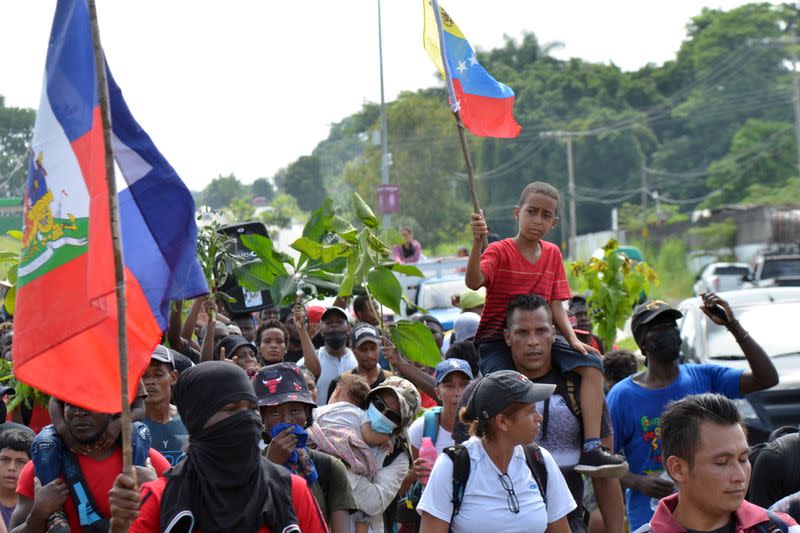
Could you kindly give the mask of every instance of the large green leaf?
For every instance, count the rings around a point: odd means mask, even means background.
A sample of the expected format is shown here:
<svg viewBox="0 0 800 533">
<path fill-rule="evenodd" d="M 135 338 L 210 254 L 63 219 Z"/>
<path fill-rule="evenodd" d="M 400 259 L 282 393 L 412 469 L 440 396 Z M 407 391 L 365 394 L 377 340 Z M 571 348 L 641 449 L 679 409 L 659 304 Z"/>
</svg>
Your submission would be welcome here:
<svg viewBox="0 0 800 533">
<path fill-rule="evenodd" d="M 250 291 L 270 290 L 271 286 L 279 275 L 270 269 L 267 265 L 260 261 L 254 260 L 234 268 L 234 273 L 240 285 Z"/>
<path fill-rule="evenodd" d="M 4 305 L 6 310 L 9 314 L 13 315 L 15 310 L 16 290 L 16 287 L 12 287 L 8 289 L 5 295 L 4 301 Z"/>
<path fill-rule="evenodd" d="M 281 255 L 274 249 L 272 241 L 268 238 L 257 234 L 243 234 L 240 237 L 244 245 L 255 253 L 258 258 L 276 275 L 289 275 L 282 261 L 285 257 Z"/>
<path fill-rule="evenodd" d="M 405 321 L 399 321 L 390 328 L 390 333 L 391 339 L 401 355 L 411 360 L 433 368 L 442 360 L 440 352 L 432 333 L 424 324 L 415 322 Z"/>
<path fill-rule="evenodd" d="M 367 279 L 367 285 L 370 293 L 374 296 L 377 301 L 399 314 L 401 311 L 400 306 L 402 298 L 402 287 L 392 271 L 386 268 L 380 267 L 369 272 Z"/>
<path fill-rule="evenodd" d="M 337 243 L 329 245 L 323 245 L 313 241 L 305 237 L 301 237 L 291 244 L 292 248 L 306 255 L 313 260 L 318 260 L 323 264 L 329 263 L 337 259 L 351 255 L 353 250 L 349 243 Z"/>
<path fill-rule="evenodd" d="M 276 305 L 282 305 L 287 303 L 291 303 L 296 295 L 297 285 L 293 276 L 278 276 L 270 288 L 271 298 Z"/>
<path fill-rule="evenodd" d="M 331 198 L 327 197 L 323 201 L 322 205 L 316 210 L 312 214 L 309 220 L 303 230 L 303 236 L 315 242 L 320 242 L 328 230 L 331 224 L 331 220 L 334 216 L 333 204 Z"/>
<path fill-rule="evenodd" d="M 408 264 L 394 263 L 389 263 L 382 265 L 389 268 L 393 271 L 399 273 L 409 276 L 424 277 L 424 275 L 416 266 Z"/>
<path fill-rule="evenodd" d="M 358 267 L 358 258 L 354 253 L 347 258 L 347 265 L 343 279 L 337 296 L 346 297 L 350 297 L 353 293 L 354 284 L 355 284 L 356 271 Z"/>
<path fill-rule="evenodd" d="M 358 193 L 354 192 L 352 194 L 352 202 L 354 210 L 356 214 L 363 224 L 369 228 L 374 229 L 378 227 L 379 223 L 377 218 L 372 210 Z"/>
<path fill-rule="evenodd" d="M 323 245 L 307 237 L 300 237 L 290 245 L 292 248 L 304 254 L 313 260 L 317 260 L 321 258 Z"/>
<path fill-rule="evenodd" d="M 357 231 L 355 227 L 342 217 L 336 216 L 331 217 L 328 229 L 346 241 L 352 243 L 357 243 Z"/>
<path fill-rule="evenodd" d="M 369 247 L 373 250 L 381 254 L 382 256 L 387 257 L 391 254 L 391 249 L 382 241 L 370 231 L 367 235 L 367 242 Z"/>
</svg>

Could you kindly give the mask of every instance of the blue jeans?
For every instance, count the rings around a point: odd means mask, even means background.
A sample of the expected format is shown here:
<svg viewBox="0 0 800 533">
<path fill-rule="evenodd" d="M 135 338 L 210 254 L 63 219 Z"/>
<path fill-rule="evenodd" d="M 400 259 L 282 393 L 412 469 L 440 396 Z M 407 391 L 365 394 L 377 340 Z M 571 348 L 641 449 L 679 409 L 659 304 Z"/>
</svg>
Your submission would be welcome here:
<svg viewBox="0 0 800 533">
<path fill-rule="evenodd" d="M 62 474 L 62 456 L 64 449 L 63 441 L 52 424 L 43 428 L 34 440 L 31 449 L 31 456 L 34 463 L 34 470 L 42 485 L 52 482 Z M 151 435 L 146 425 L 140 422 L 133 422 L 132 427 L 132 453 L 133 465 L 144 466 L 149 453 L 151 442 Z"/>
</svg>

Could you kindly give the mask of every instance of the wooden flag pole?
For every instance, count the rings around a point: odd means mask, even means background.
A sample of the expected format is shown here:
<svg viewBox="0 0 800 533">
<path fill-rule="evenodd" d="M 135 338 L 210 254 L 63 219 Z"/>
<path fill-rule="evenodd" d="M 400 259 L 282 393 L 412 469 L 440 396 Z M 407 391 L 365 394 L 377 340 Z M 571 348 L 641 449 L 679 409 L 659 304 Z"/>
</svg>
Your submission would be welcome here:
<svg viewBox="0 0 800 533">
<path fill-rule="evenodd" d="M 118 200 L 117 194 L 111 133 L 111 118 L 104 55 L 101 47 L 95 0 L 88 0 L 88 4 L 94 53 L 94 60 L 97 77 L 99 103 L 101 112 L 105 150 L 105 163 L 109 201 L 111 230 L 115 273 L 115 292 L 117 305 L 119 362 L 121 383 L 121 424 L 123 472 L 130 476 L 135 476 L 132 461 L 132 448 L 131 431 L 132 423 L 130 403 L 128 391 L 128 364 L 126 314 L 127 313 L 125 279 Z"/>
<path fill-rule="evenodd" d="M 445 72 L 446 83 L 452 112 L 455 119 L 468 177 L 468 184 L 473 206 L 473 212 L 481 214 L 471 157 L 463 125 L 460 114 L 460 103 L 456 97 L 448 61 L 447 62 L 446 51 L 441 15 L 437 0 L 431 0 L 436 20 L 439 39 L 439 47 L 442 61 L 442 65 Z M 482 246 L 484 250 L 488 245 L 488 240 L 487 236 L 483 236 L 482 241 Z"/>
</svg>

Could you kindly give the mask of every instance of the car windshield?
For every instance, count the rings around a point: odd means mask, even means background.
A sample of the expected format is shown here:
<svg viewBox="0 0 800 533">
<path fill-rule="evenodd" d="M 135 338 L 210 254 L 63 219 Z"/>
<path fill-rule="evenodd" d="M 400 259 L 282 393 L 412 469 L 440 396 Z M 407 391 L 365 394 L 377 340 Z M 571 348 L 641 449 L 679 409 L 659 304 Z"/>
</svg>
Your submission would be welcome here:
<svg viewBox="0 0 800 533">
<path fill-rule="evenodd" d="M 767 279 L 788 276 L 800 276 L 800 258 L 789 258 L 785 259 L 771 259 L 764 261 L 763 270 L 761 275 L 761 279 Z"/>
<path fill-rule="evenodd" d="M 794 353 L 800 353 L 800 337 L 791 334 L 797 326 L 797 317 L 800 313 L 800 302 L 790 302 L 788 303 L 776 303 L 760 306 L 735 309 L 734 313 L 744 328 L 762 347 L 770 357 Z M 709 358 L 743 357 L 744 355 L 738 344 L 725 327 L 714 324 L 705 316 L 708 353 Z"/>
<path fill-rule="evenodd" d="M 420 289 L 419 293 L 420 297 L 419 306 L 427 310 L 452 307 L 451 299 L 455 295 L 460 295 L 467 289 L 463 279 L 455 279 L 453 280 L 426 282 Z"/>
<path fill-rule="evenodd" d="M 715 267 L 713 274 L 716 275 L 726 275 L 742 276 L 748 273 L 749 271 L 748 267 L 728 266 Z"/>
</svg>

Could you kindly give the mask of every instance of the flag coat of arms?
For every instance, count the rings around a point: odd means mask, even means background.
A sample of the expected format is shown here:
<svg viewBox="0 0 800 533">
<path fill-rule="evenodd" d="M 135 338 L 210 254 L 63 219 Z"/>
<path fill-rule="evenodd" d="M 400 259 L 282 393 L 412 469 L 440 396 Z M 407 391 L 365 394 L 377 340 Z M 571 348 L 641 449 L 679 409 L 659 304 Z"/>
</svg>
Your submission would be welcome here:
<svg viewBox="0 0 800 533">
<path fill-rule="evenodd" d="M 459 28 L 440 5 L 439 9 L 443 32 L 443 44 L 449 72 L 445 71 L 440 44 L 440 38 L 434 9 L 431 0 L 423 0 L 424 23 L 423 30 L 423 45 L 437 68 L 449 84 L 451 79 L 455 95 L 460 107 L 460 114 L 464 125 L 475 135 L 488 137 L 509 138 L 517 137 L 522 129 L 513 117 L 514 93 L 511 88 L 495 80 L 480 64 L 474 51 Z"/>
<path fill-rule="evenodd" d="M 42 94 L 36 119 L 24 196 L 24 225 L 18 278 L 13 353 L 15 375 L 20 380 L 72 404 L 102 412 L 120 411 L 120 374 L 118 352 L 115 282 L 103 132 L 87 0 L 58 0 L 47 53 Z M 130 397 L 134 398 L 139 378 L 150 361 L 150 356 L 167 325 L 170 300 L 189 298 L 209 292 L 196 255 L 196 230 L 192 195 L 131 114 L 107 67 L 114 156 L 118 168 L 117 185 L 125 266 Z"/>
</svg>

